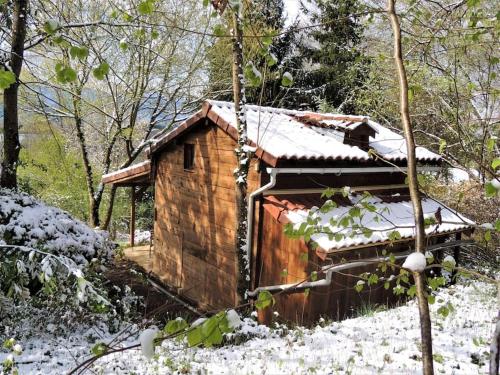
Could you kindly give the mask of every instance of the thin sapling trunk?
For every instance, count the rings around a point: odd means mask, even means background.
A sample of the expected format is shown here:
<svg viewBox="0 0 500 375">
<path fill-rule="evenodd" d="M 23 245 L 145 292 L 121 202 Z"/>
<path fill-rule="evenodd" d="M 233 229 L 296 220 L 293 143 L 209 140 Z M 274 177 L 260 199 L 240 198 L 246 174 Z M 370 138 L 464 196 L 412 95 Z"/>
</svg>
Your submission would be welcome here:
<svg viewBox="0 0 500 375">
<path fill-rule="evenodd" d="M 415 252 L 424 253 L 426 248 L 425 243 L 426 239 L 424 222 L 424 218 L 418 185 L 417 172 L 416 150 L 414 137 L 409 112 L 408 87 L 407 77 L 402 55 L 401 29 L 398 17 L 395 8 L 395 0 L 388 0 L 388 12 L 394 36 L 394 57 L 398 75 L 400 90 L 400 106 L 401 116 L 407 148 L 408 182 L 414 215 L 415 225 Z M 423 372 L 426 375 L 434 374 L 433 365 L 432 334 L 429 307 L 425 289 L 425 274 L 420 272 L 413 272 L 417 293 L 420 321 L 422 350 Z"/>
</svg>

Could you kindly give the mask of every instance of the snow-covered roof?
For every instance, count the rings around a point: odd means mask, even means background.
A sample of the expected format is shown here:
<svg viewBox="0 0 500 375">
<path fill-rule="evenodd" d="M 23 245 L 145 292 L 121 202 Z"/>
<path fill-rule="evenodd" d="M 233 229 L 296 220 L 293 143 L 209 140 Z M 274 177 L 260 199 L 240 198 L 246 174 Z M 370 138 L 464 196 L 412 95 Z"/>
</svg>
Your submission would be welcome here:
<svg viewBox="0 0 500 375">
<path fill-rule="evenodd" d="M 123 168 L 109 173 L 102 176 L 102 182 L 105 184 L 111 184 L 127 186 L 129 184 L 135 185 L 144 184 L 149 184 L 149 176 L 151 169 L 151 164 L 150 159 L 142 162 L 130 165 L 129 167 Z"/>
<path fill-rule="evenodd" d="M 271 196 L 266 198 L 267 203 L 279 208 L 275 217 L 282 222 L 289 222 L 299 227 L 302 223 L 306 223 L 310 213 L 319 219 L 318 225 L 329 228 L 333 234 L 342 233 L 342 239 L 331 238 L 326 233 L 312 235 L 312 239 L 325 251 L 354 247 L 389 241 L 391 232 L 398 231 L 402 239 L 412 239 L 415 235 L 413 208 L 409 196 L 400 194 L 386 195 L 381 194 L 368 198 L 368 202 L 376 208 L 374 212 L 361 208 L 362 216 L 353 218 L 353 222 L 345 228 L 337 222 L 348 214 L 349 210 L 359 204 L 360 194 L 334 200 L 337 207 L 323 214 L 319 209 L 326 200 L 303 195 L 289 196 Z M 432 235 L 467 230 L 473 226 L 474 222 L 432 198 L 426 197 L 421 200 L 425 217 L 434 217 L 440 208 L 441 224 L 431 225 L 426 228 L 426 235 Z M 359 226 L 370 230 L 360 235 Z M 331 218 L 335 224 L 333 226 Z"/>
<path fill-rule="evenodd" d="M 335 159 L 358 160 L 371 160 L 371 156 L 365 151 L 356 146 L 351 146 L 343 143 L 343 134 L 334 128 L 309 126 L 298 120 L 300 117 L 311 115 L 310 111 L 299 111 L 252 105 L 247 105 L 246 110 L 248 133 L 249 139 L 257 146 L 278 159 Z M 376 131 L 375 137 L 370 137 L 369 146 L 378 154 L 384 158 L 393 161 L 406 159 L 406 144 L 404 138 L 400 135 L 365 117 L 353 116 L 353 121 L 349 126 L 358 126 L 363 122 Z M 209 101 L 211 111 L 235 128 L 235 115 L 233 102 Z M 417 158 L 421 161 L 439 161 L 440 156 L 422 147 L 416 147 Z M 324 118 L 323 123 L 327 125 L 331 123 L 337 125 L 346 124 L 346 121 L 335 120 L 336 117 L 348 118 L 350 116 L 331 114 L 314 114 Z"/>
<path fill-rule="evenodd" d="M 364 116 L 351 116 L 327 113 L 323 114 L 306 111 L 300 111 L 252 105 L 246 105 L 247 134 L 249 141 L 249 145 L 256 148 L 255 155 L 273 166 L 280 160 L 295 159 L 318 160 L 347 160 L 368 161 L 373 160 L 373 155 L 355 145 L 345 144 L 344 139 L 345 133 L 353 130 L 362 125 L 367 126 L 375 136 L 369 138 L 369 148 L 381 157 L 392 162 L 406 159 L 406 144 L 403 137 Z M 204 103 L 202 109 L 175 128 L 159 137 L 151 147 L 151 152 L 156 153 L 179 136 L 198 124 L 205 118 L 209 118 L 232 138 L 237 140 L 236 119 L 233 103 L 209 100 Z M 442 157 L 422 147 L 416 147 L 417 159 L 422 162 L 429 161 L 439 161 Z"/>
</svg>

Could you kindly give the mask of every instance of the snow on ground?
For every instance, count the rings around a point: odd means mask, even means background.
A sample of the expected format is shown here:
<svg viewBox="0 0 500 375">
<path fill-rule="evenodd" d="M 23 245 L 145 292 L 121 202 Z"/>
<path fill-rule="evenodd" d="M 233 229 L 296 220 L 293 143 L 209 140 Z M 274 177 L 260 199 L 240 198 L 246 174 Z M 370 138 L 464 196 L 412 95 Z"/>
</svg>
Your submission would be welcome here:
<svg viewBox="0 0 500 375">
<path fill-rule="evenodd" d="M 339 322 L 323 323 L 312 329 L 298 328 L 293 330 L 271 329 L 256 325 L 248 318 L 239 330 L 257 332 L 257 336 L 238 346 L 233 345 L 212 349 L 186 349 L 183 343 L 166 341 L 157 349 L 155 358 L 150 360 L 145 358 L 138 349 L 101 358 L 94 367 L 97 373 L 112 374 L 160 374 L 183 373 L 218 374 L 273 374 L 334 373 L 375 374 L 382 373 L 417 374 L 421 372 L 419 345 L 420 335 L 416 302 L 412 302 L 397 308 Z M 498 310 L 494 287 L 475 281 L 468 286 L 458 285 L 440 291 L 436 299 L 439 303 L 432 305 L 434 347 L 436 374 L 469 374 L 487 373 L 487 363 L 486 354 L 495 316 Z M 113 337 L 101 328 L 87 327 L 62 337 L 55 337 L 48 334 L 36 334 L 33 338 L 22 341 L 25 351 L 17 360 L 29 363 L 19 365 L 20 374 L 64 373 L 71 369 L 77 362 L 87 358 L 93 343 L 109 340 Z M 451 302 L 455 308 L 445 319 L 435 312 L 441 304 Z M 134 335 L 125 345 L 137 343 L 138 335 Z M 0 362 L 7 354 L 1 353 Z"/>
<path fill-rule="evenodd" d="M 149 244 L 151 240 L 151 231 L 147 230 L 143 230 L 137 229 L 139 230 L 135 230 L 135 234 L 134 238 L 135 242 L 135 245 L 142 245 Z M 127 233 L 117 233 L 116 238 L 117 241 L 123 243 L 130 243 L 130 235 Z"/>
</svg>

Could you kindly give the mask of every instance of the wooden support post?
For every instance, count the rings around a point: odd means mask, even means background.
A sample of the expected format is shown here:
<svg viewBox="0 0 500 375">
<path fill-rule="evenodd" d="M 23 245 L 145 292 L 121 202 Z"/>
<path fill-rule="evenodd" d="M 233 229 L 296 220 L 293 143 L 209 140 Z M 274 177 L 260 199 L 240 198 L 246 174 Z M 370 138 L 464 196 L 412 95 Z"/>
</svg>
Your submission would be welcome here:
<svg viewBox="0 0 500 375">
<path fill-rule="evenodd" d="M 455 260 L 456 264 L 456 266 L 457 268 L 460 264 L 460 246 L 458 245 L 453 248 L 453 256 Z M 455 284 L 456 283 L 457 273 L 455 270 L 453 270 L 452 275 L 451 284 Z M 460 241 L 462 237 L 462 233 L 461 232 L 457 232 L 455 236 L 455 240 L 458 241 Z"/>
<path fill-rule="evenodd" d="M 135 186 L 131 186 L 131 204 L 130 219 L 130 223 L 129 227 L 130 231 L 130 246 L 133 247 L 135 246 L 135 228 L 136 214 L 135 199 L 136 201 L 135 192 Z"/>
</svg>

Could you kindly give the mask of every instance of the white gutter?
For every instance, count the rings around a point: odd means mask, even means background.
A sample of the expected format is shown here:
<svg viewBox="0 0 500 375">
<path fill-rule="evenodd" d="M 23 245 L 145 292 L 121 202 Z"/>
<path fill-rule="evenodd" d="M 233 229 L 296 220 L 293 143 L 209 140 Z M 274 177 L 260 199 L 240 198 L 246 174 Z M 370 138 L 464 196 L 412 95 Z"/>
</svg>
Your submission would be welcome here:
<svg viewBox="0 0 500 375">
<path fill-rule="evenodd" d="M 335 168 L 268 168 L 268 171 L 273 170 L 280 174 L 348 174 L 371 173 L 383 173 L 406 172 L 408 167 L 372 167 L 350 168 L 340 168 Z M 431 166 L 418 167 L 418 171 L 425 172 L 437 172 L 441 170 L 441 167 Z"/>
<path fill-rule="evenodd" d="M 250 262 L 252 249 L 253 233 L 254 205 L 255 197 L 270 189 L 275 186 L 277 174 L 334 174 L 338 175 L 345 174 L 376 173 L 383 173 L 406 172 L 408 167 L 362 167 L 360 168 L 267 168 L 266 170 L 270 177 L 270 182 L 251 193 L 248 198 L 247 215 L 247 227 L 246 240 L 248 265 L 250 268 Z M 436 172 L 442 169 L 439 167 L 419 167 L 418 170 L 422 172 Z"/>
<path fill-rule="evenodd" d="M 290 292 L 300 290 L 317 287 L 329 286 L 331 283 L 333 273 L 349 269 L 368 265 L 376 263 L 376 262 L 389 261 L 389 257 L 378 257 L 374 258 L 370 258 L 363 261 L 342 264 L 335 266 L 330 266 L 330 265 L 322 267 L 322 270 L 326 275 L 324 279 L 311 282 L 306 282 L 276 285 L 263 287 L 259 287 L 252 291 L 247 292 L 249 297 L 256 297 L 261 291 L 276 292 L 284 291 L 285 290 Z M 466 245 L 474 242 L 471 240 L 464 241 L 456 241 L 445 244 L 441 244 L 430 246 L 425 250 L 429 251 L 434 251 L 450 247 L 454 247 L 461 244 Z M 404 259 L 414 251 L 410 251 L 394 256 L 394 259 Z"/>
</svg>

